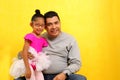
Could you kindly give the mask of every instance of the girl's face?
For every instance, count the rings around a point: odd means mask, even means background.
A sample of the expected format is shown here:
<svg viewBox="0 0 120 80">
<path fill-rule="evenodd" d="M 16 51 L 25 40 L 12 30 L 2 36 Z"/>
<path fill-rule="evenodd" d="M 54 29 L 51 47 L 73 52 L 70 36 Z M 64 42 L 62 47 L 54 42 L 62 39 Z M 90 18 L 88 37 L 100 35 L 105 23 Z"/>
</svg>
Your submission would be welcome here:
<svg viewBox="0 0 120 80">
<path fill-rule="evenodd" d="M 44 18 L 39 17 L 37 18 L 36 19 L 36 20 L 31 22 L 31 25 L 33 29 L 33 33 L 37 34 L 35 35 L 40 35 L 44 29 L 45 27 L 45 25 Z"/>
</svg>

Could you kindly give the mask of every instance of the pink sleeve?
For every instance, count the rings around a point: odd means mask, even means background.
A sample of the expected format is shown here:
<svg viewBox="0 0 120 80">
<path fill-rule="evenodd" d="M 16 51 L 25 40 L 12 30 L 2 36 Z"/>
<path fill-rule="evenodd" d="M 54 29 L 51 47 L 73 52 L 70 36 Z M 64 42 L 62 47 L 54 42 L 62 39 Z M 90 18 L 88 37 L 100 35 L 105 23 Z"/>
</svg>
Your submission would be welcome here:
<svg viewBox="0 0 120 80">
<path fill-rule="evenodd" d="M 48 45 L 48 43 L 46 39 L 44 37 L 43 40 L 43 47 L 47 47 Z"/>
<path fill-rule="evenodd" d="M 26 40 L 30 40 L 32 43 L 33 39 L 33 35 L 29 33 L 30 34 L 26 34 L 24 38 Z"/>
</svg>

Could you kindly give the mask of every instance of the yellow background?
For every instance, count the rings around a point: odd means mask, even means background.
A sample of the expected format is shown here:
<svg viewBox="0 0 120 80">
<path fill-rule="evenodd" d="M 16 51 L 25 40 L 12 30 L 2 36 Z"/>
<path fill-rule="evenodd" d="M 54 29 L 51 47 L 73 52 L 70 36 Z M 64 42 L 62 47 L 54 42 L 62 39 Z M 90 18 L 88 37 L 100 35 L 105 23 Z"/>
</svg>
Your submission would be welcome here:
<svg viewBox="0 0 120 80">
<path fill-rule="evenodd" d="M 40 9 L 42 14 L 43 13 L 47 12 L 45 11 L 53 10 L 59 13 L 61 20 L 62 26 L 62 30 L 73 35 L 76 39 L 79 45 L 81 53 L 82 61 L 82 65 L 83 63 L 81 70 L 77 73 L 85 75 L 88 79 L 89 80 L 120 80 L 120 28 L 120 0 L 0 0 L 0 80 L 12 80 L 12 79 L 9 74 L 9 68 L 13 57 L 17 56 L 17 52 L 21 50 L 23 45 L 23 39 L 24 35 L 32 30 L 29 24 L 31 17 L 34 13 L 35 8 L 36 9 Z"/>
</svg>

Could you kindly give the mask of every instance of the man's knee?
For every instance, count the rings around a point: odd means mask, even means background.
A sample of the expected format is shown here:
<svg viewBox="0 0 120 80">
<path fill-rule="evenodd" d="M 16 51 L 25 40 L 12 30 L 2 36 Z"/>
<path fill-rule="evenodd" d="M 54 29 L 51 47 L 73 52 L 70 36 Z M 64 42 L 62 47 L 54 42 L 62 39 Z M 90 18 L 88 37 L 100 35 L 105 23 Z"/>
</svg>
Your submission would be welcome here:
<svg viewBox="0 0 120 80">
<path fill-rule="evenodd" d="M 25 77 L 20 77 L 16 79 L 13 80 L 26 80 Z"/>
<path fill-rule="evenodd" d="M 84 76 L 79 74 L 73 74 L 69 75 L 70 76 L 66 79 L 69 80 L 86 80 L 88 79 Z"/>
</svg>

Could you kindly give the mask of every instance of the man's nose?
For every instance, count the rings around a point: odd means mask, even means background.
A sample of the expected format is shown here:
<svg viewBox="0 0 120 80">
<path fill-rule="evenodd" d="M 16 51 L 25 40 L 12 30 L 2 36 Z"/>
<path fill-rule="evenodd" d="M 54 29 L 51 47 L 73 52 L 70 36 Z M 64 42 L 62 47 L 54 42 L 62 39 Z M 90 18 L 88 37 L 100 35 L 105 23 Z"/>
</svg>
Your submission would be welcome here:
<svg viewBox="0 0 120 80">
<path fill-rule="evenodd" d="M 56 28 L 56 25 L 54 24 L 53 23 L 52 28 Z"/>
</svg>

